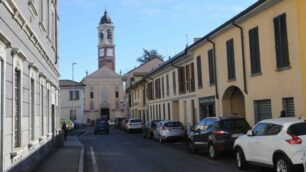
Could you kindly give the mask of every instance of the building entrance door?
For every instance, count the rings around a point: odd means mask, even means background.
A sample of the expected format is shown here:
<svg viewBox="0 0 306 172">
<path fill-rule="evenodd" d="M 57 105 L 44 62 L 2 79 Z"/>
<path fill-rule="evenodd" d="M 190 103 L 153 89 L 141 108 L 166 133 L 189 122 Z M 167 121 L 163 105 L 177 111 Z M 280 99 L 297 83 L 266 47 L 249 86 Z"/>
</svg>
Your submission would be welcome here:
<svg viewBox="0 0 306 172">
<path fill-rule="evenodd" d="M 101 118 L 104 118 L 108 120 L 110 119 L 110 115 L 109 108 L 101 108 L 100 111 Z"/>
</svg>

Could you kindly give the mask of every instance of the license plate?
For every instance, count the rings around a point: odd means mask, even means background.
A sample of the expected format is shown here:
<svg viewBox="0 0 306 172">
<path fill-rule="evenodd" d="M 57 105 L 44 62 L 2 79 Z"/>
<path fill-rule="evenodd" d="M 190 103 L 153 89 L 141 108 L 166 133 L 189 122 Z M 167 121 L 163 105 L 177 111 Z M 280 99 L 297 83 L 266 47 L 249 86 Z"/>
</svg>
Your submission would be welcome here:
<svg viewBox="0 0 306 172">
<path fill-rule="evenodd" d="M 232 134 L 231 137 L 234 138 L 239 138 L 237 137 L 244 135 L 241 133 L 237 134 Z"/>
</svg>

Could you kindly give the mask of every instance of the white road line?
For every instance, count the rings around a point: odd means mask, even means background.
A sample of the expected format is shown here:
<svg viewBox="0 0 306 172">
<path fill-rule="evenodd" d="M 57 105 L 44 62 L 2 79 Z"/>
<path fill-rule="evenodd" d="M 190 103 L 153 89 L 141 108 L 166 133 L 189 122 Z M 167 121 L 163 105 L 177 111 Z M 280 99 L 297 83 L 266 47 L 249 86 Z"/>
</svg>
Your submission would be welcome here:
<svg viewBox="0 0 306 172">
<path fill-rule="evenodd" d="M 93 172 L 98 172 L 98 169 L 96 160 L 95 156 L 92 145 L 90 148 L 91 148 L 92 164 L 93 166 Z"/>
<path fill-rule="evenodd" d="M 84 170 L 84 146 L 82 146 L 82 149 L 80 155 L 79 163 L 78 172 L 83 172 Z"/>
</svg>

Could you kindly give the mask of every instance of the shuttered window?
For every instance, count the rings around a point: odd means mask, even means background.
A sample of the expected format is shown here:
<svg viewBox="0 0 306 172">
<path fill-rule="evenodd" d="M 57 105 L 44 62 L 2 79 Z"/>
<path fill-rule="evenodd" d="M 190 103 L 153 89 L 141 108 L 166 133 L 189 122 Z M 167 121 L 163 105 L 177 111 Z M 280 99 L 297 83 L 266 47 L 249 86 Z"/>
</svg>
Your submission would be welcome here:
<svg viewBox="0 0 306 172">
<path fill-rule="evenodd" d="M 290 117 L 294 117 L 295 116 L 295 112 L 294 99 L 293 97 L 287 97 L 289 98 L 285 98 L 281 99 L 283 100 L 283 110 L 285 111 L 286 115 L 286 116 Z"/>
<path fill-rule="evenodd" d="M 190 91 L 193 92 L 195 91 L 195 83 L 194 68 L 194 63 L 191 63 L 190 66 Z"/>
<path fill-rule="evenodd" d="M 209 73 L 209 78 L 210 84 L 215 84 L 215 74 L 214 67 L 215 69 L 214 62 L 214 54 L 213 49 L 212 49 L 208 51 L 208 57 Z"/>
<path fill-rule="evenodd" d="M 288 38 L 287 31 L 286 14 L 284 13 L 274 18 L 274 23 L 275 41 L 276 54 L 277 68 L 289 67 L 288 66 L 290 65 L 289 58 Z"/>
<path fill-rule="evenodd" d="M 252 28 L 254 29 L 249 30 L 249 38 L 250 54 L 251 70 L 251 74 L 254 74 L 261 73 L 260 53 L 259 42 L 259 40 L 258 27 Z"/>
<path fill-rule="evenodd" d="M 43 137 L 44 133 L 44 94 L 43 85 L 41 85 L 40 93 L 41 99 L 40 97 L 41 101 L 41 108 L 40 106 L 41 110 L 41 134 Z"/>
<path fill-rule="evenodd" d="M 163 105 L 163 120 L 166 120 L 166 113 L 165 102 Z"/>
<path fill-rule="evenodd" d="M 21 106 L 21 73 L 20 71 L 16 69 L 15 72 L 15 79 L 14 77 L 15 85 L 15 99 L 14 103 L 15 107 L 14 126 L 14 147 L 16 148 L 21 146 Z"/>
<path fill-rule="evenodd" d="M 168 103 L 168 120 L 171 120 L 170 109 L 170 103 Z"/>
<path fill-rule="evenodd" d="M 234 41 L 233 39 L 226 41 L 227 53 L 227 58 L 228 74 L 228 79 L 231 80 L 235 79 L 236 78 L 235 73 L 235 66 L 234 49 Z"/>
<path fill-rule="evenodd" d="M 257 123 L 262 120 L 269 119 L 273 118 L 272 117 L 272 110 L 271 105 L 271 101 L 270 99 L 268 100 L 258 100 L 254 101 L 255 120 L 256 124 Z"/>
<path fill-rule="evenodd" d="M 185 73 L 186 78 L 185 82 L 186 86 L 186 91 L 189 92 L 190 90 L 190 69 L 188 64 L 187 66 L 186 64 L 185 69 L 186 75 Z"/>
<path fill-rule="evenodd" d="M 34 123 L 35 119 L 35 83 L 34 79 L 31 79 L 30 84 L 30 100 L 31 98 L 30 103 L 31 103 L 30 108 L 30 116 L 31 114 L 30 119 L 30 139 L 33 140 L 35 139 L 34 131 L 35 125 Z"/>
<path fill-rule="evenodd" d="M 201 60 L 201 56 L 198 56 L 197 59 L 197 68 L 198 82 L 198 86 L 199 88 L 203 87 L 202 76 L 202 67 Z"/>
<path fill-rule="evenodd" d="M 50 92 L 51 91 L 47 90 L 47 103 L 46 101 L 47 105 L 47 131 L 49 134 L 50 130 Z"/>
<path fill-rule="evenodd" d="M 172 74 L 173 84 L 173 94 L 176 95 L 176 73 L 174 70 Z"/>
<path fill-rule="evenodd" d="M 93 99 L 94 97 L 94 92 L 90 92 L 90 98 Z M 72 94 L 71 92 L 70 94 Z"/>
<path fill-rule="evenodd" d="M 184 94 L 186 93 L 185 80 L 185 67 L 181 66 L 180 68 L 179 66 L 178 72 L 179 70 L 178 74 L 179 74 L 178 78 L 179 86 L 179 94 Z"/>
<path fill-rule="evenodd" d="M 165 96 L 164 85 L 164 77 L 162 77 L 162 87 L 161 85 L 162 89 L 161 87 L 162 94 L 162 98 L 166 97 Z"/>
<path fill-rule="evenodd" d="M 169 96 L 169 75 L 166 75 L 166 95 Z"/>
</svg>

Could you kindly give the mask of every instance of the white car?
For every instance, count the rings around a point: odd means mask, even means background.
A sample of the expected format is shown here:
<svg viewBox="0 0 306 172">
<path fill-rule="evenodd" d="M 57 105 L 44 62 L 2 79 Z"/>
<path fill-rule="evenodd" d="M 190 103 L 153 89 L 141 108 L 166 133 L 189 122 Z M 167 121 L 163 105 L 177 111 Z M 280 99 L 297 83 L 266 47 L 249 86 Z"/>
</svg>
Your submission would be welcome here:
<svg viewBox="0 0 306 172">
<path fill-rule="evenodd" d="M 154 135 L 153 136 L 154 140 L 159 140 L 160 143 L 162 143 L 166 140 L 173 139 L 180 139 L 184 138 L 185 134 L 185 131 L 183 126 L 181 122 L 177 121 L 173 121 L 165 120 L 166 121 L 161 121 L 157 123 L 157 127 L 156 128 L 154 131 Z"/>
<path fill-rule="evenodd" d="M 133 130 L 137 130 L 142 131 L 143 127 L 142 121 L 141 119 L 131 118 L 129 119 L 128 120 L 126 124 L 125 123 L 125 128 L 126 132 L 129 132 Z"/>
<path fill-rule="evenodd" d="M 247 135 L 240 136 L 234 143 L 234 147 L 236 159 L 236 164 L 239 169 L 246 169 L 248 164 L 253 164 L 266 166 L 276 168 L 277 172 L 293 172 L 297 164 L 298 165 L 302 165 L 303 163 L 304 150 L 306 149 L 306 121 L 296 118 L 278 118 L 276 119 L 271 119 L 260 121 L 252 130 L 248 131 Z"/>
</svg>

